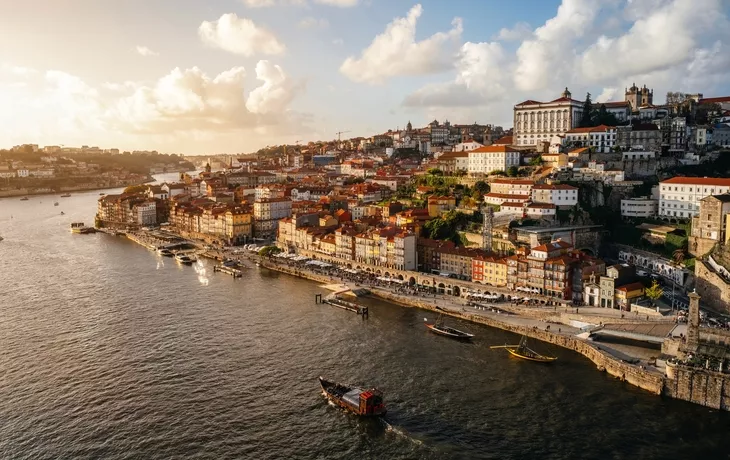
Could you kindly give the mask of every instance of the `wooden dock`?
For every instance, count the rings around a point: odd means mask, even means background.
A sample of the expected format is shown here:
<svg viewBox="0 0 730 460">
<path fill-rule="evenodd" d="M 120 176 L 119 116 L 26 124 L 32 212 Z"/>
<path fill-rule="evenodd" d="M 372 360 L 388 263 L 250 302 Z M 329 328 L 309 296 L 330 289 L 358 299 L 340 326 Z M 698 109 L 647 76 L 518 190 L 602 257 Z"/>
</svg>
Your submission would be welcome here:
<svg viewBox="0 0 730 460">
<path fill-rule="evenodd" d="M 315 301 L 318 303 L 325 303 L 345 310 L 350 311 L 362 316 L 364 318 L 368 318 L 368 307 L 343 300 L 339 298 L 334 295 L 330 295 L 324 298 L 323 299 L 321 294 L 317 294 L 315 297 Z"/>
</svg>

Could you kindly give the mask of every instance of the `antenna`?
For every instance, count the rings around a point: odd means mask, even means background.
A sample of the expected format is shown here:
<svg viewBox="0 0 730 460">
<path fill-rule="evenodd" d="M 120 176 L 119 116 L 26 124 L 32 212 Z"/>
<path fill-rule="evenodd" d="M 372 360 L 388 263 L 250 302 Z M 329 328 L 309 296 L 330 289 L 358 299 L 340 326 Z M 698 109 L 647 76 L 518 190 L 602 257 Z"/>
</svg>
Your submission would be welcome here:
<svg viewBox="0 0 730 460">
<path fill-rule="evenodd" d="M 487 252 L 493 252 L 492 244 L 493 246 L 493 208 L 488 205 L 483 214 L 483 224 L 482 231 L 483 247 L 482 249 Z"/>
</svg>

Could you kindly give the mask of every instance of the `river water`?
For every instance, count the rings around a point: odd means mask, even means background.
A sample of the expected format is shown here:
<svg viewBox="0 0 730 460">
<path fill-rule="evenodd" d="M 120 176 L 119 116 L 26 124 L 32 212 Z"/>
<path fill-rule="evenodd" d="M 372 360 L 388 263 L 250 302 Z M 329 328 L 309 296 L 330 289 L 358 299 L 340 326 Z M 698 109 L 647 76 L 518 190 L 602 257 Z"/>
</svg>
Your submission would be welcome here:
<svg viewBox="0 0 730 460">
<path fill-rule="evenodd" d="M 602 374 L 584 357 L 546 344 L 535 344 L 540 350 L 560 356 L 550 367 L 517 360 L 488 346 L 517 341 L 513 334 L 451 319 L 454 325 L 477 334 L 473 344 L 460 343 L 428 333 L 422 320 L 432 314 L 368 299 L 370 319 L 314 302 L 315 294 L 324 292 L 315 283 L 251 267 L 240 281 L 213 271 L 210 261 L 191 267 L 180 266 L 118 236 L 70 234 L 68 225 L 75 220 L 92 223 L 99 192 L 84 192 L 65 198 L 38 196 L 26 201 L 0 199 L 0 303 L 0 459 L 155 459 L 178 458 L 219 459 L 431 459 L 519 459 L 728 458 L 729 414 L 654 396 Z M 389 410 L 385 422 L 359 419 L 329 405 L 319 393 L 318 375 L 382 388 Z"/>
</svg>

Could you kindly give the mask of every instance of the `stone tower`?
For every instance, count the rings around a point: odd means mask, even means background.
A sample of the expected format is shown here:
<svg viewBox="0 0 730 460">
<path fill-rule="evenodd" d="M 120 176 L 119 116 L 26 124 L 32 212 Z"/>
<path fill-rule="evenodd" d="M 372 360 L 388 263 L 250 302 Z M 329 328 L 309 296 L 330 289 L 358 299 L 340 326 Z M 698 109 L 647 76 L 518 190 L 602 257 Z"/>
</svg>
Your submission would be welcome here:
<svg viewBox="0 0 730 460">
<path fill-rule="evenodd" d="M 631 87 L 625 90 L 625 100 L 631 104 L 632 110 L 637 110 L 641 107 L 647 105 L 653 105 L 653 90 L 648 89 L 645 84 L 642 88 L 638 88 L 634 83 Z"/>
<path fill-rule="evenodd" d="M 410 121 L 409 120 L 406 127 L 406 131 L 411 132 L 412 130 L 412 125 Z"/>
<path fill-rule="evenodd" d="M 566 86 L 565 89 L 563 93 L 561 95 L 562 98 L 566 98 L 570 99 L 572 98 L 572 94 L 571 93 Z"/>
<path fill-rule="evenodd" d="M 689 309 L 687 335 L 687 349 L 696 350 L 699 345 L 700 333 L 699 335 L 700 319 L 700 296 L 694 291 L 689 294 Z"/>
</svg>

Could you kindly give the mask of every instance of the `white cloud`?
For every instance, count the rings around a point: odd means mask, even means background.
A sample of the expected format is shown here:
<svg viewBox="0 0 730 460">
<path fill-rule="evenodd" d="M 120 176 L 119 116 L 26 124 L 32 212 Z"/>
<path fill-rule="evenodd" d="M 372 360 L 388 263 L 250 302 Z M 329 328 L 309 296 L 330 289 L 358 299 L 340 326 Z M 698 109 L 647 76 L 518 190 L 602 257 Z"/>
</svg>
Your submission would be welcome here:
<svg viewBox="0 0 730 460">
<path fill-rule="evenodd" d="M 600 95 L 594 98 L 594 101 L 601 103 L 612 101 L 618 96 L 620 95 L 618 88 L 614 87 L 607 87 L 602 90 Z"/>
<path fill-rule="evenodd" d="M 141 45 L 137 45 L 135 49 L 138 54 L 144 57 L 160 56 L 158 55 L 160 54 L 152 50 L 146 46 Z"/>
<path fill-rule="evenodd" d="M 262 27 L 256 25 L 252 20 L 245 18 L 239 18 L 235 13 L 229 13 L 221 16 L 218 20 L 211 22 L 205 21 L 200 25 L 198 32 L 201 39 L 207 45 L 219 48 L 232 53 L 247 56 L 252 56 L 258 54 L 278 55 L 285 51 L 285 47 L 273 33 Z"/>
<path fill-rule="evenodd" d="M 332 40 L 333 45 L 342 46 L 344 43 L 343 39 L 339 38 L 336 38 Z"/>
<path fill-rule="evenodd" d="M 502 28 L 494 39 L 506 41 L 520 41 L 528 38 L 532 36 L 532 29 L 528 23 L 524 22 L 517 22 L 513 28 Z"/>
<path fill-rule="evenodd" d="M 257 64 L 256 69 L 257 79 L 264 83 L 255 89 L 250 93 L 245 107 L 252 113 L 261 114 L 279 113 L 284 112 L 296 95 L 298 89 L 291 81 L 280 66 L 271 64 L 269 61 L 263 60 Z"/>
<path fill-rule="evenodd" d="M 524 41 L 517 50 L 517 66 L 514 77 L 516 86 L 521 90 L 533 91 L 555 86 L 566 77 L 566 68 L 572 66 L 571 62 L 573 58 L 572 43 L 576 38 L 580 38 L 592 24 L 599 10 L 598 0 L 563 0 L 555 17 L 548 20 L 545 24 L 534 31 L 534 38 Z"/>
<path fill-rule="evenodd" d="M 357 6 L 359 0 L 314 0 L 314 2 L 319 4 L 338 7 L 344 8 Z"/>
<path fill-rule="evenodd" d="M 720 0 L 673 0 L 639 18 L 626 33 L 618 37 L 602 36 L 581 55 L 581 72 L 587 80 L 595 82 L 613 81 L 625 75 L 645 74 L 670 68 L 690 59 L 698 47 L 698 37 L 713 25 L 714 20 L 722 15 Z"/>
<path fill-rule="evenodd" d="M 3 72 L 3 73 L 7 73 L 14 76 L 21 77 L 26 77 L 34 75 L 38 72 L 34 69 L 30 68 L 21 66 L 15 66 L 7 64 L 3 64 L 0 68 Z"/>
<path fill-rule="evenodd" d="M 275 0 L 242 0 L 243 4 L 248 7 L 251 8 L 257 8 L 270 7 L 275 5 Z"/>
<path fill-rule="evenodd" d="M 323 18 L 319 19 L 312 17 L 305 17 L 299 21 L 299 27 L 305 29 L 324 29 L 329 26 L 329 22 Z"/>
<path fill-rule="evenodd" d="M 415 40 L 416 24 L 424 9 L 418 3 L 410 10 L 405 18 L 397 18 L 388 25 L 383 33 L 375 37 L 370 46 L 363 51 L 360 58 L 348 57 L 340 67 L 340 71 L 353 81 L 374 84 L 383 83 L 386 79 L 397 76 L 408 76 L 429 74 L 447 70 L 453 66 L 453 57 L 462 33 L 462 22 L 458 17 L 452 21 L 453 28 L 447 32 L 439 32 L 419 42 Z"/>
</svg>

